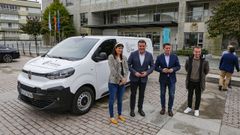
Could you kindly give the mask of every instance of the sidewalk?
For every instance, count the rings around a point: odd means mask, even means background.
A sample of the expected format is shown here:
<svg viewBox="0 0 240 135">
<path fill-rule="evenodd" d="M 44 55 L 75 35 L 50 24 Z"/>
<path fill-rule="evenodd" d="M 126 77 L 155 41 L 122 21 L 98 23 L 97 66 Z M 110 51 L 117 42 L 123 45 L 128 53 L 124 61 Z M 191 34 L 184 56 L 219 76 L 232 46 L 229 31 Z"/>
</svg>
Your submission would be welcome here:
<svg viewBox="0 0 240 135">
<path fill-rule="evenodd" d="M 214 88 L 214 84 L 208 84 L 208 89 L 204 92 L 202 96 L 202 100 L 200 110 L 200 116 L 196 118 L 193 114 L 193 112 L 189 114 L 184 114 L 183 112 L 187 105 L 186 104 L 181 107 L 174 116 L 174 117 L 169 120 L 158 133 L 157 135 L 184 135 L 188 134 L 195 135 L 239 135 L 240 133 L 239 125 L 239 120 L 238 116 L 235 116 L 240 113 L 237 113 L 233 114 L 234 111 L 237 111 L 237 108 L 232 112 L 226 108 L 231 108 L 230 101 L 231 103 L 232 98 L 228 95 L 239 88 L 236 87 L 232 89 L 227 92 L 221 92 L 217 90 Z M 237 121 L 238 124 L 234 127 L 234 125 L 233 121 Z M 237 104 L 235 102 L 233 106 L 240 106 Z M 230 115 L 235 118 L 229 118 L 229 114 Z"/>
<path fill-rule="evenodd" d="M 12 63 L 1 63 L 0 66 L 0 87 L 1 100 L 0 115 L 0 133 L 10 134 L 14 134 L 12 129 L 14 128 L 16 132 L 38 134 L 56 133 L 61 134 L 67 133 L 72 134 L 102 134 L 109 135 L 116 134 L 123 135 L 121 134 L 134 135 L 138 134 L 149 135 L 201 135 L 240 135 L 240 88 L 233 86 L 233 88 L 226 92 L 218 91 L 218 84 L 207 82 L 206 89 L 203 93 L 200 109 L 200 116 L 198 117 L 193 116 L 193 113 L 187 114 L 183 114 L 183 110 L 186 108 L 187 92 L 185 86 L 185 72 L 183 66 L 177 75 L 177 79 L 174 106 L 174 116 L 170 118 L 167 114 L 163 115 L 160 115 L 161 106 L 160 105 L 160 94 L 158 78 L 159 74 L 154 71 L 149 77 L 149 79 L 145 93 L 144 110 L 147 116 L 141 117 L 135 108 L 136 115 L 134 118 L 129 116 L 129 107 L 130 91 L 128 87 L 125 93 L 123 101 L 123 114 L 127 119 L 126 123 L 119 123 L 119 125 L 110 125 L 108 119 L 108 97 L 104 98 L 96 102 L 90 112 L 82 116 L 73 116 L 70 114 L 60 114 L 38 111 L 18 101 L 16 88 L 17 84 L 17 76 L 21 71 L 22 67 L 31 57 L 22 56 L 21 59 L 16 60 Z M 215 70 L 211 70 L 210 73 L 216 75 Z M 235 77 L 239 80 L 239 75 Z M 166 101 L 168 101 L 168 96 L 166 96 Z M 115 104 L 115 113 L 117 112 Z"/>
<path fill-rule="evenodd" d="M 187 106 L 187 93 L 185 89 L 185 83 L 184 85 L 185 75 L 183 74 L 178 74 L 178 82 L 176 85 L 176 89 L 174 105 L 174 116 L 170 118 L 167 114 L 163 115 L 159 114 L 161 108 L 159 98 L 159 87 L 156 82 L 152 83 L 157 80 L 158 76 L 155 71 L 149 78 L 149 83 L 146 90 L 145 95 L 144 109 L 147 117 L 141 117 L 136 111 L 136 118 L 128 117 L 128 119 L 133 120 L 138 120 L 144 122 L 151 123 L 159 127 L 160 129 L 157 135 L 239 135 L 240 133 L 240 91 L 239 87 L 234 87 L 227 92 L 219 91 L 217 83 L 211 83 L 207 82 L 207 89 L 203 92 L 202 99 L 200 109 L 200 117 L 194 117 L 193 112 L 189 114 L 182 113 Z M 123 114 L 127 117 L 129 114 L 129 104 L 128 100 L 125 100 L 123 107 L 125 106 Z M 168 96 L 166 96 L 166 101 L 168 101 Z M 128 92 L 127 97 L 130 96 Z M 194 105 L 195 100 L 192 104 Z"/>
</svg>

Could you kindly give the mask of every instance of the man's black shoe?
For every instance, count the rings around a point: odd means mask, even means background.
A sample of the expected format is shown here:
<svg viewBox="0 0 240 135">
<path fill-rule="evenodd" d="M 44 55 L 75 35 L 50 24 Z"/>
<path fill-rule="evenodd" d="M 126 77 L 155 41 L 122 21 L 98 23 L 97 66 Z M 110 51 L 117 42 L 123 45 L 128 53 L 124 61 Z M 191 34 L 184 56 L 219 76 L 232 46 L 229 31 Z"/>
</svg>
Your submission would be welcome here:
<svg viewBox="0 0 240 135">
<path fill-rule="evenodd" d="M 219 86 L 219 91 L 223 90 L 222 89 L 222 86 Z"/>
<path fill-rule="evenodd" d="M 166 114 L 165 113 L 165 108 L 161 108 L 163 109 L 160 111 L 161 116 L 162 115 Z"/>
<path fill-rule="evenodd" d="M 138 110 L 138 111 L 141 116 L 145 116 L 145 114 L 143 110 Z"/>
<path fill-rule="evenodd" d="M 130 114 L 131 117 L 135 117 L 135 115 L 134 111 L 131 111 Z"/>
<path fill-rule="evenodd" d="M 172 111 L 168 111 L 168 115 L 171 117 L 173 117 L 173 112 Z"/>
<path fill-rule="evenodd" d="M 224 91 L 228 91 L 228 89 L 221 89 Z"/>
</svg>

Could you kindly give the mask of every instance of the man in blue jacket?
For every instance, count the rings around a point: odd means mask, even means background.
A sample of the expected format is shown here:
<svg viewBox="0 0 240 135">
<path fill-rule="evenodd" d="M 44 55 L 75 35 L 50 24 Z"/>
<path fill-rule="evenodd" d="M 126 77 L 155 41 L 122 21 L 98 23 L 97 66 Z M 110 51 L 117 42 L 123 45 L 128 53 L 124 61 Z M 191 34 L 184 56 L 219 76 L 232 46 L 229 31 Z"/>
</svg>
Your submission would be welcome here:
<svg viewBox="0 0 240 135">
<path fill-rule="evenodd" d="M 131 111 L 130 112 L 130 116 L 134 117 L 135 115 L 134 111 L 135 107 L 136 97 L 137 89 L 139 88 L 138 108 L 138 111 L 141 116 L 145 116 L 145 114 L 143 110 L 144 94 L 148 78 L 148 74 L 149 75 L 153 72 L 154 68 L 154 63 L 152 54 L 150 52 L 146 51 L 146 42 L 143 40 L 139 40 L 138 43 L 138 50 L 131 53 L 128 59 L 128 63 L 130 72 L 130 83 L 131 87 L 130 106 Z"/>
<path fill-rule="evenodd" d="M 239 68 L 238 57 L 234 55 L 235 49 L 233 46 L 229 48 L 229 53 L 224 54 L 221 59 L 220 61 L 219 68 L 221 72 L 220 73 L 219 86 L 219 90 L 227 91 L 227 87 L 229 83 L 231 78 L 234 71 L 234 67 L 236 67 L 237 72 L 239 72 Z"/>
<path fill-rule="evenodd" d="M 164 53 L 158 56 L 157 57 L 155 64 L 155 70 L 160 73 L 159 81 L 160 83 L 160 96 L 162 109 L 160 112 L 161 115 L 164 115 L 166 110 L 165 102 L 165 98 L 166 88 L 167 86 L 169 91 L 168 112 L 168 115 L 172 117 L 173 115 L 172 108 L 173 108 L 175 89 L 176 77 L 176 73 L 181 67 L 177 56 L 173 54 L 171 54 L 171 49 L 172 47 L 170 43 L 166 43 L 163 45 Z"/>
</svg>

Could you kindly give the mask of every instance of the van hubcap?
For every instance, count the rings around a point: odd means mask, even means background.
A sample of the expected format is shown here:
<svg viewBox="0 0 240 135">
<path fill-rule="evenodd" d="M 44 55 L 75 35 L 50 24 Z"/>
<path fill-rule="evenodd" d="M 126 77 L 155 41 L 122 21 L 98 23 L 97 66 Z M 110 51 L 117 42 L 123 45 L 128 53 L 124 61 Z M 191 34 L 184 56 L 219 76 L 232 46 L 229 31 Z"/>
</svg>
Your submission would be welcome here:
<svg viewBox="0 0 240 135">
<path fill-rule="evenodd" d="M 89 108 L 90 106 L 92 98 L 91 100 L 91 94 L 88 92 L 83 92 L 83 94 L 82 92 L 78 98 L 77 103 L 79 111 L 80 110 L 85 110 Z"/>
</svg>

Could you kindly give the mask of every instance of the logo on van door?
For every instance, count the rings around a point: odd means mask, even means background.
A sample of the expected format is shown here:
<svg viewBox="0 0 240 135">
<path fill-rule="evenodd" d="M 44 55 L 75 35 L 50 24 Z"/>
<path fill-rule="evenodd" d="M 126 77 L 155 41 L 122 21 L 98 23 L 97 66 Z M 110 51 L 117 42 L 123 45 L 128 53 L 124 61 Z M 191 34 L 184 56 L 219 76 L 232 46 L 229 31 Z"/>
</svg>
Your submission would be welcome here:
<svg viewBox="0 0 240 135">
<path fill-rule="evenodd" d="M 125 44 L 127 51 L 127 52 L 131 52 L 135 50 L 134 49 L 127 41 Z"/>
<path fill-rule="evenodd" d="M 28 71 L 28 78 L 31 79 L 32 77 L 32 72 L 30 71 Z"/>
</svg>

